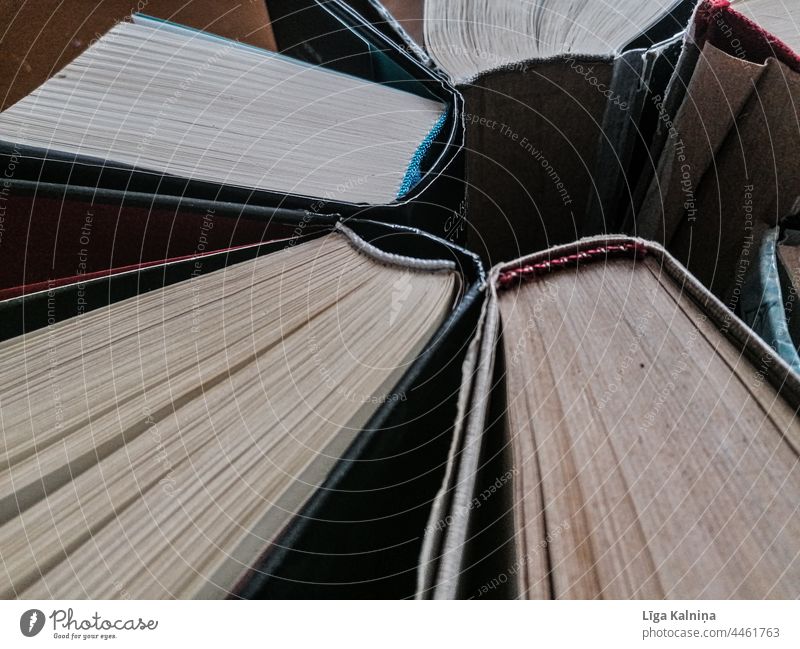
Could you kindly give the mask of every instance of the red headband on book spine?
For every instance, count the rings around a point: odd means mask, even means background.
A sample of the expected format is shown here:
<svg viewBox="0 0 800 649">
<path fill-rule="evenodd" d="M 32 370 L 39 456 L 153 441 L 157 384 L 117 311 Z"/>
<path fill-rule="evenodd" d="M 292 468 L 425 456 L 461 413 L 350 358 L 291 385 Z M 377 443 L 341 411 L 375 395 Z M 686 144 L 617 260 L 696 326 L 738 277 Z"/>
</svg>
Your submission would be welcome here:
<svg viewBox="0 0 800 649">
<path fill-rule="evenodd" d="M 550 260 L 521 266 L 517 268 L 502 272 L 498 277 L 497 286 L 499 290 L 505 290 L 529 280 L 563 269 L 578 266 L 581 261 L 596 261 L 600 258 L 607 259 L 611 257 L 626 257 L 631 256 L 641 259 L 647 254 L 647 247 L 640 243 L 627 243 L 623 244 L 601 246 Z"/>
</svg>

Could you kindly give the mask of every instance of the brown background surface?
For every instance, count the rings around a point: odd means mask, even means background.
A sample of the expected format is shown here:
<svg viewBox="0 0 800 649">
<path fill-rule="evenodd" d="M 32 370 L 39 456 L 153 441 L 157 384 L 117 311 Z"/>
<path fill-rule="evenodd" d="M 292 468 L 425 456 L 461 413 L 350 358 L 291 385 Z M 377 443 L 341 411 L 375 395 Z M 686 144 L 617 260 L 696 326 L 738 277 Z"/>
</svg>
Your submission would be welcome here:
<svg viewBox="0 0 800 649">
<path fill-rule="evenodd" d="M 423 30 L 424 0 L 384 0 L 383 4 L 390 13 L 401 23 L 404 28 L 418 44 L 423 45 L 424 41 Z"/>
</svg>

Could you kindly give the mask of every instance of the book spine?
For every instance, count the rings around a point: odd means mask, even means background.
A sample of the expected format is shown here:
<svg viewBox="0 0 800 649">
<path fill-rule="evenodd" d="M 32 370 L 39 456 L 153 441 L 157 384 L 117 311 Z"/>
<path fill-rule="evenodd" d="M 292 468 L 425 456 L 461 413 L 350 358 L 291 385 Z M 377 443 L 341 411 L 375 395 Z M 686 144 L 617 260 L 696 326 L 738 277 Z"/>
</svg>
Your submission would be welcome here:
<svg viewBox="0 0 800 649">
<path fill-rule="evenodd" d="M 537 263 L 528 264 L 502 272 L 498 277 L 497 286 L 499 290 L 506 290 L 526 281 L 564 269 L 578 266 L 580 262 L 603 260 L 615 257 L 633 257 L 640 259 L 647 255 L 647 249 L 644 244 L 636 242 L 629 243 L 605 245 Z"/>
</svg>

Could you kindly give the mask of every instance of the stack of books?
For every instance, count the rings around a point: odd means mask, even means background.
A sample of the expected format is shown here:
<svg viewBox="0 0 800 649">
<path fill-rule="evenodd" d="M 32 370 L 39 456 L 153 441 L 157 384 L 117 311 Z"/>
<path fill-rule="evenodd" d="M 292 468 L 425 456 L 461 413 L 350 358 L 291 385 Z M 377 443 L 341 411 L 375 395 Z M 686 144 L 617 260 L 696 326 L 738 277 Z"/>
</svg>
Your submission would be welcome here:
<svg viewBox="0 0 800 649">
<path fill-rule="evenodd" d="M 794 305 L 800 280 L 799 92 L 800 12 L 777 0 L 526 1 L 438 0 L 272 0 L 248 3 L 163 1 L 140 7 L 115 0 L 70 13 L 59 3 L 28 3 L 0 13 L 5 24 L 0 131 L 0 430 L 0 593 L 7 598 L 795 598 L 800 596 L 800 424 L 800 322 Z"/>
</svg>

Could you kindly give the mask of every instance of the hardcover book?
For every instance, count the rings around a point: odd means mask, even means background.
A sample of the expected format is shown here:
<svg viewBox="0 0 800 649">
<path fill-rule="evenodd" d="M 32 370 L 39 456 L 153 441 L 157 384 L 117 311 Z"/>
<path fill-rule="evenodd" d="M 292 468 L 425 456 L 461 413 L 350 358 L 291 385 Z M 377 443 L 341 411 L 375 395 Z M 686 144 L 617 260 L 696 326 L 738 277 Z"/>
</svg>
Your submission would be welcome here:
<svg viewBox="0 0 800 649">
<path fill-rule="evenodd" d="M 314 14 L 339 27 L 334 49 L 308 33 L 303 52 L 292 47 L 293 31 L 303 24 L 301 16 L 285 17 L 278 3 L 269 9 L 279 54 L 139 14 L 116 24 L 26 96 L 0 113 L 1 165 L 13 168 L 13 179 L 113 190 L 367 217 L 369 211 L 387 208 L 380 220 L 418 226 L 456 241 L 463 240 L 463 226 L 453 218 L 463 204 L 463 180 L 459 162 L 462 137 L 460 98 L 449 86 L 341 4 L 328 2 L 311 6 Z"/>
<path fill-rule="evenodd" d="M 589 238 L 495 267 L 490 274 L 488 299 L 465 366 L 461 407 L 447 475 L 428 524 L 419 583 L 420 597 L 630 599 L 797 598 L 800 570 L 795 541 L 800 527 L 796 504 L 800 488 L 800 427 L 796 415 L 800 399 L 799 376 L 661 247 L 637 238 Z"/>
<path fill-rule="evenodd" d="M 65 598 L 274 596 L 289 582 L 308 594 L 351 596 L 366 582 L 373 596 L 406 596 L 412 593 L 422 528 L 443 468 L 458 393 L 451 388 L 477 315 L 480 266 L 474 257 L 421 232 L 367 222 L 353 222 L 325 232 L 174 261 L 31 294 L 1 303 L 5 356 L 3 402 L 2 543 L 4 597 Z M 360 520 L 364 538 L 348 541 L 354 516 Z M 296 557 L 314 577 L 303 584 Z M 318 560 L 308 558 L 304 547 L 315 542 Z M 375 485 L 376 491 L 352 491 L 351 484 Z M 348 542 L 354 551 L 331 560 Z M 16 336 L 10 326 L 23 322 Z M 436 392 L 435 409 L 427 399 Z"/>
</svg>

